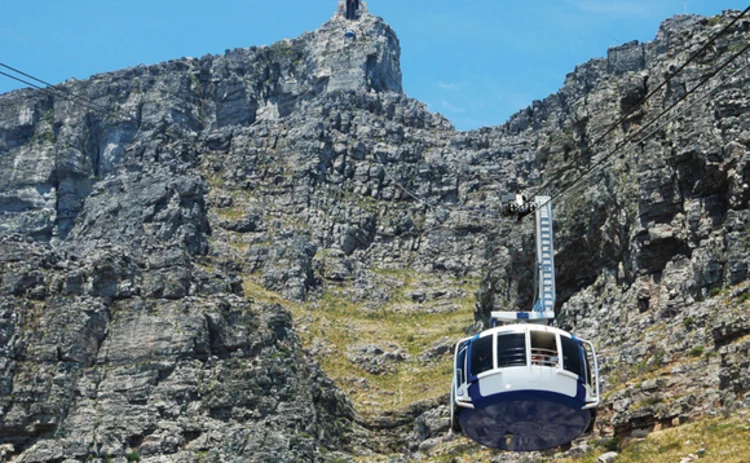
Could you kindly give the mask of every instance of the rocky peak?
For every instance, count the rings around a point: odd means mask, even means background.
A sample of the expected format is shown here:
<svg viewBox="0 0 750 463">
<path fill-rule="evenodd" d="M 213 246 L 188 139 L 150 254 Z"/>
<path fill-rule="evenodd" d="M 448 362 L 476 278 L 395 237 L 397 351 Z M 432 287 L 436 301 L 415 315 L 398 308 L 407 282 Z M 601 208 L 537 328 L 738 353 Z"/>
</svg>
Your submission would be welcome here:
<svg viewBox="0 0 750 463">
<path fill-rule="evenodd" d="M 314 75 L 318 82 L 327 81 L 326 89 L 331 92 L 336 90 L 390 92 L 403 93 L 400 65 L 400 48 L 399 41 L 394 31 L 379 17 L 363 12 L 357 20 L 347 20 L 341 14 L 337 14 L 312 35 L 310 42 L 310 70 Z"/>
</svg>

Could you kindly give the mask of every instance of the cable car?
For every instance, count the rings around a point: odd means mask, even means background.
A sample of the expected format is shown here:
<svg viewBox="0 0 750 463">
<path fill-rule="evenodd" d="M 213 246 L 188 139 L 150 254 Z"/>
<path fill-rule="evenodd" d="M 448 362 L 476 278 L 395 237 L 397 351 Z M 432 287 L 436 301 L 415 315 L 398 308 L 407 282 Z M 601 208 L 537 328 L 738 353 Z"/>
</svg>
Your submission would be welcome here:
<svg viewBox="0 0 750 463">
<path fill-rule="evenodd" d="M 593 344 L 560 329 L 546 325 L 554 318 L 555 287 L 554 282 L 554 250 L 552 242 L 552 211 L 549 197 L 536 197 L 535 204 L 525 210 L 536 213 L 538 297 L 532 312 L 492 312 L 493 325 L 505 323 L 459 341 L 455 348 L 454 374 L 451 389 L 451 418 L 454 431 L 461 430 L 470 438 L 485 446 L 514 451 L 542 450 L 566 444 L 593 427 L 596 409 L 600 402 L 600 390 L 597 358 Z"/>
</svg>

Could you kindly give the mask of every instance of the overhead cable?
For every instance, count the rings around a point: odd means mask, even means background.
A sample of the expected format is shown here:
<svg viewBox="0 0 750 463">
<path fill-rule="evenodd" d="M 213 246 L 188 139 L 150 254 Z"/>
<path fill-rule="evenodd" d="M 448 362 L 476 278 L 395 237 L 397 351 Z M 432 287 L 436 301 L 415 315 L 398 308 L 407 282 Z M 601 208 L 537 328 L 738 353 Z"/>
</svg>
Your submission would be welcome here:
<svg viewBox="0 0 750 463">
<path fill-rule="evenodd" d="M 614 123 L 588 147 L 592 148 L 600 143 L 639 108 L 666 86 L 689 65 L 698 58 L 714 43 L 750 11 L 750 5 L 728 24 L 710 38 L 699 50 L 694 53 L 680 66 L 674 71 L 658 86 L 651 91 L 627 112 Z M 641 134 L 646 129 L 655 123 L 668 112 L 705 84 L 748 49 L 749 45 L 734 55 L 726 62 L 711 73 L 692 89 L 663 111 L 643 128 L 621 143 L 617 145 L 615 149 L 592 167 L 580 180 L 592 174 L 594 169 L 598 168 L 605 160 L 616 153 L 635 137 Z M 429 209 L 442 209 L 448 211 L 458 211 L 460 210 L 431 203 L 416 194 L 394 178 L 386 164 L 375 154 L 376 159 L 382 166 L 386 176 L 404 193 Z M 536 195 L 562 176 L 572 164 L 562 167 L 559 173 L 539 187 L 532 195 Z M 552 196 L 551 200 L 558 198 L 567 191 L 567 189 Z M 723 81 L 717 88 L 725 83 Z"/>
<path fill-rule="evenodd" d="M 724 86 L 730 81 L 737 77 L 750 68 L 750 62 L 746 64 L 724 79 L 708 91 L 700 96 L 688 106 L 682 109 L 642 138 L 637 138 L 645 132 L 681 103 L 725 69 L 740 56 L 750 50 L 750 44 L 748 44 L 713 71 L 701 79 L 700 83 L 688 91 L 672 104 L 661 112 L 652 120 L 621 142 L 609 153 L 588 169 L 587 173 L 574 181 L 562 191 L 553 195 L 549 201 L 553 201 L 568 193 L 577 187 L 579 182 L 589 177 L 605 166 L 612 160 L 614 155 L 634 141 L 641 143 L 651 138 L 667 125 L 706 99 Z M 400 188 L 410 196 L 431 209 L 445 211 L 479 219 L 486 219 L 490 216 L 501 216 L 501 211 L 487 210 L 480 212 L 431 204 L 415 195 L 396 181 L 386 168 L 386 175 Z"/>
<path fill-rule="evenodd" d="M 603 142 L 607 136 L 611 133 L 631 116 L 651 98 L 664 88 L 679 74 L 689 65 L 696 60 L 713 44 L 723 35 L 747 14 L 750 10 L 750 5 L 728 24 L 710 38 L 699 50 L 694 53 L 680 66 L 666 77 L 664 81 L 641 99 L 639 103 L 634 105 L 627 113 L 622 116 L 615 122 L 601 135 L 587 147 L 591 149 Z M 543 183 L 532 195 L 536 195 L 558 179 L 567 168 L 573 166 L 572 162 L 558 170 L 559 173 Z"/>
<path fill-rule="evenodd" d="M 6 64 L 0 62 L 0 66 L 44 85 L 45 87 L 13 75 L 0 71 L 0 75 L 4 76 L 29 86 L 53 97 L 60 97 L 66 100 L 83 107 L 106 116 L 110 116 L 123 117 L 123 114 L 116 112 L 88 99 L 73 93 L 65 89 L 61 89 L 45 81 Z M 125 115 L 126 119 L 130 120 L 133 116 Z"/>
<path fill-rule="evenodd" d="M 75 99 L 81 100 L 88 104 L 106 112 L 110 112 L 110 109 L 96 103 L 86 98 L 74 94 L 66 89 L 61 89 L 56 87 L 55 85 L 38 78 L 6 64 L 0 62 L 0 66 L 23 76 L 29 78 L 33 80 L 57 91 L 68 95 Z"/>
<path fill-rule="evenodd" d="M 637 131 L 618 144 L 612 151 L 588 168 L 586 173 L 574 181 L 562 191 L 557 193 L 551 197 L 549 201 L 553 201 L 569 192 L 582 180 L 589 177 L 598 170 L 602 168 L 615 154 L 657 122 L 662 117 L 695 92 L 709 81 L 721 71 L 750 49 L 750 44 L 748 44 L 708 75 L 698 84 L 687 92 L 676 101 L 660 113 L 652 120 Z M 696 104 L 706 98 L 730 79 L 734 77 L 750 67 L 750 62 L 737 71 L 725 81 L 718 85 L 711 91 L 702 96 L 686 109 L 690 109 Z M 645 137 L 637 141 L 642 142 L 656 134 L 665 125 L 673 121 L 674 117 Z"/>
</svg>

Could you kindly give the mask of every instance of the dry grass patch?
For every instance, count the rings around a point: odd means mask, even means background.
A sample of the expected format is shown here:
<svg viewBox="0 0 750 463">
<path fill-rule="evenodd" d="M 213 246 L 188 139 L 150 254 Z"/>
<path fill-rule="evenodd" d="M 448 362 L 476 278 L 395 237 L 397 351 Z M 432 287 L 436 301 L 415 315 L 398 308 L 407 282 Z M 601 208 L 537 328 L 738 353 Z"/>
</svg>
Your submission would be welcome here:
<svg viewBox="0 0 750 463">
<path fill-rule="evenodd" d="M 465 330 L 473 321 L 474 291 L 479 282 L 469 279 L 451 281 L 452 286 L 459 289 L 463 296 L 452 301 L 457 306 L 455 311 L 430 313 L 420 304 L 412 302 L 408 295 L 417 283 L 430 276 L 415 276 L 413 272 L 389 271 L 389 277 L 398 280 L 387 302 L 365 308 L 363 303 L 356 302 L 346 296 L 347 288 L 328 287 L 316 302 L 302 305 L 293 310 L 298 330 L 305 346 L 313 350 L 326 373 L 343 388 L 363 415 L 377 414 L 387 410 L 402 408 L 416 401 L 443 396 L 448 393 L 452 368 L 451 351 L 434 359 L 425 360 L 420 355 L 441 341 L 452 344 L 457 339 L 466 335 Z M 405 360 L 388 363 L 389 371 L 382 374 L 373 374 L 354 364 L 347 356 L 353 346 L 374 344 L 386 351 L 399 350 L 407 355 Z"/>
<path fill-rule="evenodd" d="M 473 322 L 473 308 L 479 279 L 440 277 L 421 275 L 405 270 L 381 270 L 375 277 L 378 281 L 387 275 L 387 300 L 374 304 L 372 300 L 357 302 L 351 296 L 352 284 L 337 286 L 330 284 L 318 296 L 307 302 L 294 302 L 275 292 L 265 289 L 261 278 L 253 275 L 244 275 L 243 288 L 247 297 L 258 303 L 280 304 L 292 311 L 295 327 L 305 348 L 312 352 L 325 371 L 347 394 L 362 415 L 367 416 L 405 407 L 417 401 L 444 396 L 449 392 L 452 369 L 452 347 L 456 340 L 467 335 L 466 330 Z M 370 373 L 350 360 L 347 354 L 357 354 L 356 346 L 375 345 L 387 352 L 399 351 L 406 355 L 402 361 L 388 361 L 386 371 L 380 374 Z M 414 289 L 449 289 L 453 297 L 438 302 L 451 304 L 451 310 L 429 311 L 431 301 L 420 303 L 412 301 L 410 296 Z M 437 345 L 449 345 L 448 352 L 430 359 L 423 358 L 422 353 Z"/>
<path fill-rule="evenodd" d="M 679 366 L 689 367 L 689 366 L 700 362 L 701 358 L 683 357 L 670 363 L 664 364 L 653 364 L 650 366 L 641 367 L 646 364 L 642 362 L 617 370 L 609 375 L 610 385 L 602 396 L 605 401 L 609 399 L 612 395 L 625 389 L 629 386 L 637 386 L 645 381 L 662 377 L 668 377 L 672 375 L 672 370 Z"/>
<path fill-rule="evenodd" d="M 750 459 L 750 420 L 748 416 L 736 415 L 728 418 L 707 419 L 681 426 L 651 433 L 646 439 L 626 444 L 619 453 L 616 463 L 650 463 L 677 462 L 691 454 L 696 455 L 702 463 L 748 463 Z M 561 463 L 594 463 L 599 456 L 607 451 L 600 449 L 580 459 L 568 458 L 554 461 Z"/>
<path fill-rule="evenodd" d="M 243 288 L 245 296 L 251 299 L 256 303 L 265 304 L 279 304 L 293 311 L 300 309 L 300 304 L 288 299 L 276 292 L 266 289 L 258 278 L 245 275 L 243 279 Z"/>
<path fill-rule="evenodd" d="M 466 438 L 460 437 L 456 437 L 455 439 L 442 443 L 430 450 L 430 454 L 419 458 L 418 460 L 410 460 L 410 462 L 431 463 L 486 463 L 491 461 L 492 457 L 504 452 L 483 447 Z M 353 461 L 359 463 L 387 463 L 393 461 L 393 457 L 389 455 L 369 456 L 354 457 Z"/>
</svg>

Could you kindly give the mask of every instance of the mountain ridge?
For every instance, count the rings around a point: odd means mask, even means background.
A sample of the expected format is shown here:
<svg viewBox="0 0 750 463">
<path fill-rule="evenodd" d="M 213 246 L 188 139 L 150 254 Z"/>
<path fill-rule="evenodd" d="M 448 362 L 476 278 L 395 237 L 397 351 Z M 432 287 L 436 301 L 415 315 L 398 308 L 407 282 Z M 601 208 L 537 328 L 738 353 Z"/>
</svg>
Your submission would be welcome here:
<svg viewBox="0 0 750 463">
<path fill-rule="evenodd" d="M 592 166 L 747 39 L 750 22 L 744 20 L 654 100 L 640 107 L 599 147 L 590 143 L 633 107 L 676 61 L 739 14 L 730 11 L 713 19 L 684 15 L 664 23 L 654 42 L 611 48 L 608 57 L 578 66 L 557 94 L 536 102 L 501 126 L 457 133 L 448 120 L 403 94 L 397 36 L 383 20 L 366 13 L 355 23 L 336 16 L 317 31 L 268 46 L 102 74 L 62 86 L 107 108 L 110 112 L 87 110 L 58 96 L 22 90 L 0 96 L 0 170 L 10 173 L 0 179 L 0 455 L 12 462 L 134 461 L 315 461 L 441 458 L 453 455 L 488 457 L 463 440 L 448 436 L 446 394 L 454 339 L 483 325 L 493 307 L 528 309 L 532 300 L 530 227 L 497 221 L 500 192 L 530 188 L 537 177 L 558 179 L 552 188 L 563 188 Z M 627 439 L 714 413 L 717 401 L 727 413 L 748 407 L 747 343 L 748 178 L 747 157 L 750 135 L 746 74 L 725 90 L 617 159 L 579 193 L 557 203 L 559 324 L 597 342 L 602 354 L 606 398 L 595 435 Z M 492 461 L 517 461 L 517 455 L 491 454 Z"/>
</svg>

